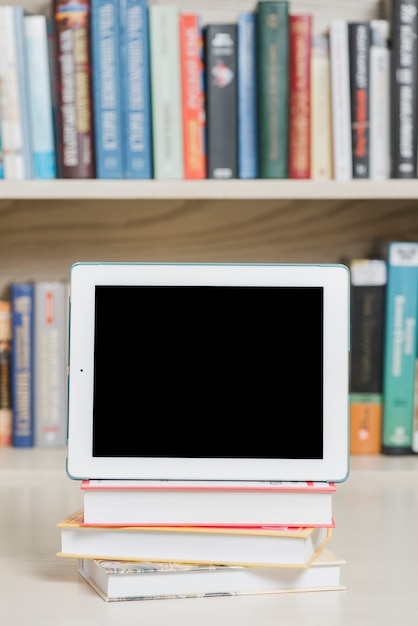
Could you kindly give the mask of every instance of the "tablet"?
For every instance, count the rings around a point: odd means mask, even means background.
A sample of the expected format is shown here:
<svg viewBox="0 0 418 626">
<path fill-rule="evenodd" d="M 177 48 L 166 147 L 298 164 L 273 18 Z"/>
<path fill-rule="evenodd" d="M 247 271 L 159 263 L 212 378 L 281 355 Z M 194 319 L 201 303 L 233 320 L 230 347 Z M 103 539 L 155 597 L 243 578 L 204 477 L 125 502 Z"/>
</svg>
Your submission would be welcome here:
<svg viewBox="0 0 418 626">
<path fill-rule="evenodd" d="M 349 270 L 343 265 L 136 263 L 75 263 L 71 270 L 67 473 L 74 479 L 196 480 L 215 481 L 343 481 L 349 472 Z"/>
</svg>

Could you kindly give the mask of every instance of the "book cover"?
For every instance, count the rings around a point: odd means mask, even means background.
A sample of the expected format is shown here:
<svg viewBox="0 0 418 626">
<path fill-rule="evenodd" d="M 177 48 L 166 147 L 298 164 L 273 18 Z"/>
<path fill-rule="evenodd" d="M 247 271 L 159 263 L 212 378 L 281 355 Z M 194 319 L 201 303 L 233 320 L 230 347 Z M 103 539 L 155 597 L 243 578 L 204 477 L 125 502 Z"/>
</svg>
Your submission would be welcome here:
<svg viewBox="0 0 418 626">
<path fill-rule="evenodd" d="M 31 179 L 33 174 L 32 161 L 31 137 L 29 124 L 28 95 L 27 88 L 28 82 L 25 52 L 24 23 L 24 14 L 22 6 L 0 6 L 0 81 L 2 85 L 0 102 L 1 106 L 1 127 L 3 154 L 4 175 L 5 179 Z"/>
<path fill-rule="evenodd" d="M 392 138 L 392 178 L 417 178 L 417 149 L 418 81 L 418 0 L 392 0 L 391 29 L 391 116 Z"/>
<path fill-rule="evenodd" d="M 382 451 L 387 454 L 411 454 L 413 421 L 414 385 L 417 342 L 418 284 L 418 242 L 389 242 L 387 254 L 387 285 L 383 380 L 383 412 Z"/>
<path fill-rule="evenodd" d="M 324 527 L 309 528 L 305 527 L 294 528 L 286 527 L 270 529 L 190 527 L 180 526 L 153 527 L 139 526 L 87 526 L 83 524 L 83 511 L 79 510 L 58 524 L 61 537 L 61 550 L 56 556 L 67 557 L 166 562 L 166 561 L 205 564 L 247 565 L 283 567 L 287 566 L 307 567 L 331 539 L 333 529 Z"/>
<path fill-rule="evenodd" d="M 352 156 L 351 123 L 350 80 L 349 67 L 348 22 L 342 19 L 335 19 L 330 22 L 329 30 L 331 85 L 332 136 L 333 140 L 333 163 L 334 179 L 343 181 L 352 179 Z"/>
<path fill-rule="evenodd" d="M 66 349 L 67 332 L 66 305 L 66 283 L 58 281 L 35 281 L 34 286 L 34 421 L 35 425 L 34 440 L 34 445 L 45 447 L 65 445 L 66 441 L 67 416 L 66 407 L 67 370 Z"/>
<path fill-rule="evenodd" d="M 181 89 L 183 132 L 184 179 L 204 179 L 206 175 L 206 157 L 205 134 L 206 124 L 205 115 L 204 66 L 203 39 L 202 29 L 199 16 L 193 13 L 181 13 L 179 17 L 180 39 Z"/>
<path fill-rule="evenodd" d="M 284 0 L 264 0 L 257 3 L 257 63 L 258 79 L 257 83 L 258 97 L 259 163 L 259 178 L 288 178 L 288 157 L 289 89 L 289 3 Z"/>
<path fill-rule="evenodd" d="M 146 481 L 90 480 L 81 482 L 84 504 L 84 520 L 85 524 L 172 525 L 220 525 L 224 526 L 249 525 L 332 525 L 332 497 L 336 487 L 333 483 L 303 482 L 275 482 L 268 485 L 264 482 L 226 481 L 209 483 L 200 481 L 169 481 Z"/>
<path fill-rule="evenodd" d="M 28 109 L 30 121 L 31 144 L 33 167 L 33 177 L 37 179 L 51 179 L 56 178 L 56 159 L 53 120 L 50 68 L 46 17 L 42 15 L 25 15 L 24 19 L 25 39 L 25 56 L 27 68 L 28 90 Z"/>
<path fill-rule="evenodd" d="M 238 73 L 237 78 L 238 100 L 238 178 L 245 179 L 251 179 L 258 178 L 258 125 L 257 74 L 256 51 L 256 15 L 254 11 L 239 13 L 237 22 L 238 30 Z"/>
<path fill-rule="evenodd" d="M 266 568 L 219 565 L 196 565 L 177 563 L 134 562 L 87 559 L 79 559 L 78 571 L 105 601 L 143 600 L 222 596 L 227 595 L 237 596 L 251 594 L 280 593 L 310 591 L 341 590 L 345 588 L 341 583 L 341 570 L 346 561 L 325 547 L 307 568 Z"/>
<path fill-rule="evenodd" d="M 146 0 L 120 0 L 120 28 L 122 100 L 123 148 L 124 170 L 124 178 L 131 179 L 149 179 L 153 177 L 152 150 L 151 92 L 150 77 L 150 59 L 149 20 L 147 4 Z"/>
<path fill-rule="evenodd" d="M 211 23 L 206 25 L 205 32 L 206 108 L 207 130 L 207 178 L 214 179 L 230 179 L 238 177 L 238 101 L 237 78 L 238 67 L 237 30 L 237 23 Z"/>
<path fill-rule="evenodd" d="M 350 375 L 350 452 L 356 454 L 378 454 L 381 450 L 381 436 L 383 401 L 382 395 L 383 377 L 383 354 L 387 273 L 386 261 L 381 259 L 365 259 L 353 259 L 350 264 L 351 286 L 351 352 Z"/>
<path fill-rule="evenodd" d="M 391 174 L 391 124 L 390 105 L 391 101 L 390 78 L 390 64 L 391 60 L 390 39 L 390 21 L 382 20 L 370 20 L 370 148 L 369 171 L 371 179 L 389 179 Z"/>
<path fill-rule="evenodd" d="M 5 446 L 10 446 L 12 443 L 12 415 L 11 392 L 11 351 L 12 329 L 12 321 L 11 304 L 10 300 L 0 300 L 0 447 Z"/>
<path fill-rule="evenodd" d="M 89 0 L 54 0 L 54 20 L 57 92 L 57 132 L 58 152 L 57 157 L 58 173 L 61 178 L 95 178 L 94 134 L 93 123 L 92 67 L 90 32 L 91 5 Z"/>
<path fill-rule="evenodd" d="M 312 39 L 311 62 L 311 158 L 310 168 L 311 179 L 320 180 L 328 180 L 333 178 L 332 126 L 331 101 L 330 70 L 329 39 L 327 35 L 314 35 Z"/>
<path fill-rule="evenodd" d="M 184 178 L 183 155 L 183 132 L 181 98 L 179 11 L 175 5 L 149 5 L 151 90 L 152 118 L 153 170 L 155 179 L 180 179 Z"/>
<path fill-rule="evenodd" d="M 311 64 L 313 15 L 309 14 L 290 14 L 289 19 L 289 158 L 288 175 L 290 179 L 311 179 L 311 131 L 310 127 L 311 121 Z"/>
<path fill-rule="evenodd" d="M 370 28 L 368 20 L 363 22 L 349 22 L 348 27 L 349 61 L 351 111 L 352 170 L 353 178 L 369 178 L 370 138 L 370 49 Z"/>
<path fill-rule="evenodd" d="M 94 116 L 94 143 L 96 163 L 96 177 L 102 179 L 119 179 L 123 177 L 121 88 L 120 71 L 119 9 L 119 0 L 91 0 L 91 37 Z"/>
<path fill-rule="evenodd" d="M 34 288 L 32 283 L 12 283 L 11 288 L 12 328 L 11 373 L 11 390 L 13 414 L 12 431 L 12 446 L 26 448 L 34 446 L 34 316 Z"/>
</svg>

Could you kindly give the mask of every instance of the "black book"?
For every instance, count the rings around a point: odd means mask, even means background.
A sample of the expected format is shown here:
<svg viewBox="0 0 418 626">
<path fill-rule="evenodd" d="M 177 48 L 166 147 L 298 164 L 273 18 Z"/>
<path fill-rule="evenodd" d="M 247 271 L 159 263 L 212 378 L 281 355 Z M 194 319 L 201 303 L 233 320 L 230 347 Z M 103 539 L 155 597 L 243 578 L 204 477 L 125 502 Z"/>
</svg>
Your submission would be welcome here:
<svg viewBox="0 0 418 626">
<path fill-rule="evenodd" d="M 370 114 L 369 98 L 370 90 L 370 27 L 369 22 L 354 22 L 348 24 L 349 46 L 350 85 L 351 107 L 352 164 L 353 178 L 369 178 L 370 142 L 369 118 Z"/>
<path fill-rule="evenodd" d="M 392 111 L 392 147 L 393 155 L 392 178 L 417 178 L 417 141 L 418 85 L 417 77 L 418 69 L 418 20 L 417 16 L 418 6 L 418 0 L 392 0 L 392 60 L 391 69 Z"/>
<path fill-rule="evenodd" d="M 237 134 L 238 122 L 237 65 L 237 24 L 207 24 L 205 34 L 206 107 L 207 139 L 207 178 L 228 179 L 238 177 L 238 138 Z"/>
</svg>

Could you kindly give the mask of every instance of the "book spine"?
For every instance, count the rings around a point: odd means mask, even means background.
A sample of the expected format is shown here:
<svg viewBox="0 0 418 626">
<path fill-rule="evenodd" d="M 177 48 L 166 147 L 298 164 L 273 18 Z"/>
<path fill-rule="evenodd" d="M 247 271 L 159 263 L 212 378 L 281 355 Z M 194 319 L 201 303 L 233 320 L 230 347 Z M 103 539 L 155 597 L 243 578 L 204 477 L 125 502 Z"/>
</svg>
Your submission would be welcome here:
<svg viewBox="0 0 418 626">
<path fill-rule="evenodd" d="M 0 447 L 11 446 L 12 442 L 12 415 L 11 392 L 11 351 L 12 329 L 12 323 L 11 302 L 8 300 L 0 300 Z"/>
<path fill-rule="evenodd" d="M 415 363 L 414 393 L 413 408 L 413 418 L 412 447 L 412 451 L 414 454 L 418 454 L 418 344 L 416 350 L 417 348 Z M 418 341 L 418 332 L 417 334 L 417 343 Z"/>
<path fill-rule="evenodd" d="M 383 384 L 383 427 L 382 452 L 389 454 L 411 454 L 413 419 L 414 385 L 417 335 L 418 289 L 418 242 L 390 242 L 388 249 L 388 266 L 384 355 Z"/>
<path fill-rule="evenodd" d="M 56 47 L 57 110 L 58 120 L 58 144 L 59 148 L 57 158 L 59 174 L 61 178 L 95 178 L 93 115 L 93 103 L 91 77 L 92 72 L 90 34 L 90 0 L 79 0 L 76 4 L 69 0 L 54 0 L 54 12 Z"/>
<path fill-rule="evenodd" d="M 392 104 L 391 112 L 392 122 L 392 159 L 392 178 L 417 178 L 417 125 L 418 103 L 418 16 L 418 0 L 392 0 L 392 31 L 391 82 Z"/>
<path fill-rule="evenodd" d="M 122 107 L 124 177 L 128 179 L 150 179 L 153 175 L 152 132 L 151 109 L 150 62 L 150 41 L 148 8 L 146 0 L 120 0 L 120 24 Z"/>
<path fill-rule="evenodd" d="M 289 165 L 288 174 L 290 179 L 309 179 L 311 175 L 310 163 L 311 157 L 311 131 L 310 127 L 311 119 L 311 63 L 312 41 L 312 14 L 291 14 L 289 18 Z"/>
<path fill-rule="evenodd" d="M 203 36 L 199 17 L 195 14 L 179 14 L 180 40 L 181 80 L 183 133 L 184 179 L 202 179 L 206 177 L 205 119 L 204 69 L 203 64 Z"/>
<path fill-rule="evenodd" d="M 122 143 L 121 87 L 120 80 L 119 9 L 119 0 L 91 0 L 91 35 L 93 82 L 94 126 L 96 169 L 96 178 L 119 179 L 123 177 Z"/>
<path fill-rule="evenodd" d="M 2 84 L 1 95 L 1 124 L 4 170 L 4 178 L 9 179 L 26 179 L 32 176 L 30 139 L 27 108 L 26 77 L 23 31 L 23 7 L 0 6 L 0 80 Z"/>
<path fill-rule="evenodd" d="M 391 161 L 391 127 L 390 104 L 391 99 L 390 86 L 390 57 L 391 53 L 389 48 L 390 24 L 388 20 L 371 20 L 370 25 L 370 140 L 370 179 L 390 179 Z"/>
<path fill-rule="evenodd" d="M 66 285 L 62 282 L 51 282 L 40 281 L 34 283 L 34 422 L 35 426 L 34 439 L 34 445 L 48 447 L 65 445 L 66 441 L 66 299 Z"/>
<path fill-rule="evenodd" d="M 288 139 L 289 103 L 289 9 L 287 1 L 268 1 L 264 0 L 257 3 L 257 59 L 258 79 L 257 84 L 258 94 L 259 164 L 260 178 L 288 178 Z"/>
<path fill-rule="evenodd" d="M 381 437 L 382 407 L 384 322 L 387 273 L 386 261 L 379 259 L 353 259 L 350 265 L 351 285 L 351 354 L 350 377 L 350 452 L 356 454 L 378 454 L 381 450 Z"/>
<path fill-rule="evenodd" d="M 258 162 L 257 91 L 256 38 L 256 12 L 247 12 L 238 14 L 238 78 L 237 82 L 238 96 L 238 177 L 242 179 L 253 179 L 258 177 Z"/>
<path fill-rule="evenodd" d="M 353 22 L 348 24 L 349 62 L 351 111 L 352 170 L 353 178 L 369 178 L 370 137 L 369 133 L 370 119 L 370 108 L 369 104 L 370 90 L 370 29 L 369 22 Z"/>
<path fill-rule="evenodd" d="M 56 159 L 54 139 L 50 69 L 48 46 L 46 17 L 42 15 L 26 15 L 24 19 L 26 60 L 28 81 L 29 109 L 34 176 L 38 179 L 51 179 L 56 178 Z"/>
<path fill-rule="evenodd" d="M 173 5 L 149 5 L 150 31 L 150 48 L 152 124 L 154 178 L 161 179 L 182 179 L 184 175 L 183 160 L 183 132 L 181 102 L 180 47 L 179 22 L 179 15 L 178 8 Z"/>
<path fill-rule="evenodd" d="M 350 91 L 348 35 L 348 23 L 344 20 L 335 19 L 330 22 L 329 34 L 330 50 L 331 82 L 332 131 L 333 141 L 333 162 L 334 178 L 341 181 L 352 179 L 352 154 L 351 131 L 351 114 Z"/>
<path fill-rule="evenodd" d="M 312 179 L 321 180 L 328 180 L 333 178 L 332 131 L 330 71 L 329 40 L 327 35 L 317 35 L 312 37 L 311 68 L 311 162 L 310 167 Z"/>
<path fill-rule="evenodd" d="M 13 409 L 12 438 L 12 446 L 17 447 L 32 447 L 34 443 L 34 383 L 33 379 L 34 369 L 34 363 L 33 359 L 34 351 L 34 289 L 32 283 L 12 283 L 11 288 L 12 328 L 11 377 L 12 405 Z"/>
</svg>

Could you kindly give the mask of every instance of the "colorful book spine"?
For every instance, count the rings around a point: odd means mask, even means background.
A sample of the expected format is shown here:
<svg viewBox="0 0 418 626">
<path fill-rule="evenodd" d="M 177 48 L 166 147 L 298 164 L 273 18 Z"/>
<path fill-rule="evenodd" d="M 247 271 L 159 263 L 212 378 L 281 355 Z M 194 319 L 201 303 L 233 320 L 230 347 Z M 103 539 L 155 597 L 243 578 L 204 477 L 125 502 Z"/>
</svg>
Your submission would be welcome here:
<svg viewBox="0 0 418 626">
<path fill-rule="evenodd" d="M 119 179 L 123 177 L 121 93 L 120 72 L 119 15 L 119 0 L 91 0 L 91 30 L 93 81 L 94 127 L 96 167 L 96 177 L 102 179 Z"/>
<path fill-rule="evenodd" d="M 369 103 L 370 95 L 370 29 L 369 22 L 349 22 L 348 27 L 349 59 L 350 83 L 351 111 L 352 172 L 354 178 L 369 178 L 370 138 L 370 107 Z"/>
<path fill-rule="evenodd" d="M 2 85 L 1 106 L 1 127 L 3 151 L 4 177 L 8 179 L 27 179 L 33 176 L 32 162 L 31 139 L 29 122 L 26 65 L 24 33 L 24 15 L 22 6 L 0 6 L 0 38 L 2 50 L 0 56 L 0 81 Z"/>
<path fill-rule="evenodd" d="M 344 181 L 352 179 L 352 152 L 351 129 L 351 113 L 350 90 L 348 33 L 348 21 L 340 19 L 335 19 L 330 22 L 329 32 L 331 76 L 332 135 L 333 139 L 333 163 L 334 179 Z"/>
<path fill-rule="evenodd" d="M 120 27 L 122 102 L 122 107 L 124 178 L 131 179 L 150 179 L 153 175 L 152 131 L 150 69 L 150 40 L 148 8 L 146 0 L 120 0 Z"/>
<path fill-rule="evenodd" d="M 238 177 L 238 105 L 237 72 L 238 55 L 237 44 L 237 25 L 233 23 L 206 24 L 205 43 L 205 57 L 207 106 L 206 110 L 207 118 L 207 178 L 214 179 L 232 179 Z"/>
<path fill-rule="evenodd" d="M 327 35 L 313 35 L 312 40 L 311 65 L 311 161 L 310 166 L 311 178 L 317 180 L 328 180 L 333 178 L 332 128 L 331 101 L 330 70 L 329 40 Z"/>
<path fill-rule="evenodd" d="M 371 179 L 390 179 L 391 167 L 391 127 L 390 104 L 391 100 L 390 85 L 390 62 L 391 54 L 389 42 L 390 36 L 390 24 L 388 20 L 371 20 L 370 25 L 370 159 L 369 163 Z"/>
<path fill-rule="evenodd" d="M 237 84 L 238 92 L 238 177 L 242 179 L 251 179 L 258 178 L 258 142 L 257 83 L 256 46 L 256 12 L 243 12 L 238 15 L 238 80 Z"/>
<path fill-rule="evenodd" d="M 179 11 L 175 5 L 149 5 L 151 88 L 152 118 L 153 163 L 154 179 L 180 179 L 184 178 L 183 155 L 183 134 L 181 98 Z"/>
<path fill-rule="evenodd" d="M 191 13 L 181 13 L 179 17 L 180 39 L 181 85 L 183 131 L 184 179 L 202 179 L 206 177 L 205 117 L 205 108 L 203 42 L 202 30 L 199 15 Z"/>
<path fill-rule="evenodd" d="M 381 437 L 383 402 L 382 390 L 383 382 L 383 353 L 385 318 L 385 306 L 387 275 L 386 261 L 381 259 L 353 259 L 350 264 L 351 286 L 351 355 L 350 378 L 350 453 L 355 454 L 378 454 L 381 450 Z"/>
<path fill-rule="evenodd" d="M 12 330 L 12 319 L 11 304 L 10 300 L 0 300 L 0 447 L 11 446 L 12 442 L 12 414 L 11 391 L 11 352 Z"/>
<path fill-rule="evenodd" d="M 310 167 L 311 151 L 311 133 L 310 129 L 311 117 L 310 109 L 311 105 L 311 63 L 312 41 L 312 29 L 313 17 L 309 14 L 291 14 L 289 18 L 289 169 L 288 174 L 290 179 L 309 179 L 311 175 Z"/>
<path fill-rule="evenodd" d="M 391 93 L 392 151 L 392 178 L 417 178 L 417 145 L 418 85 L 418 0 L 392 0 L 391 35 L 392 48 L 391 57 Z"/>
<path fill-rule="evenodd" d="M 28 85 L 28 96 L 34 179 L 51 179 L 56 178 L 56 161 L 52 105 L 50 67 L 46 17 L 42 15 L 25 15 L 24 19 L 26 60 Z"/>
<path fill-rule="evenodd" d="M 285 0 L 264 0 L 257 3 L 257 60 L 258 80 L 257 84 L 258 96 L 259 158 L 259 178 L 288 178 L 288 147 L 289 99 L 289 3 Z"/>
<path fill-rule="evenodd" d="M 387 454 L 411 454 L 412 442 L 414 391 L 415 368 L 417 340 L 418 292 L 418 242 L 390 242 L 388 246 L 387 261 L 388 266 L 387 287 L 383 382 L 383 428 L 382 451 Z"/>
<path fill-rule="evenodd" d="M 12 328 L 11 375 L 11 385 L 13 414 L 12 431 L 12 446 L 26 448 L 34 446 L 34 315 L 34 288 L 32 283 L 12 283 L 11 288 Z"/>
<path fill-rule="evenodd" d="M 90 34 L 90 19 L 91 11 L 90 0 L 55 0 L 54 5 L 55 36 L 57 65 L 56 70 L 57 87 L 58 147 L 57 162 L 60 178 L 95 178 L 94 136 L 93 125 L 93 101 L 91 76 L 92 70 Z"/>
<path fill-rule="evenodd" d="M 62 446 L 66 444 L 66 386 L 67 382 L 66 369 L 66 342 L 67 338 L 66 313 L 66 283 L 57 281 L 51 282 L 37 280 L 34 284 L 34 439 L 34 445 L 43 447 Z"/>
</svg>

